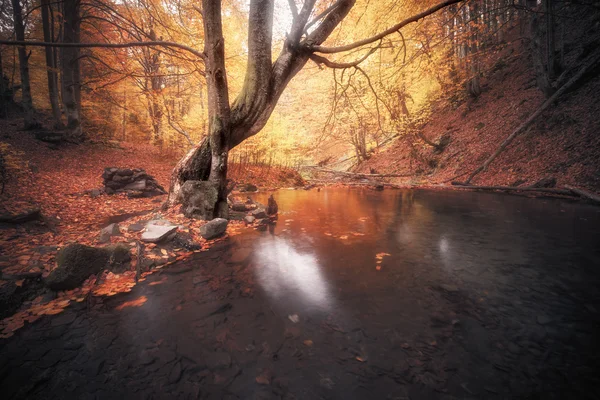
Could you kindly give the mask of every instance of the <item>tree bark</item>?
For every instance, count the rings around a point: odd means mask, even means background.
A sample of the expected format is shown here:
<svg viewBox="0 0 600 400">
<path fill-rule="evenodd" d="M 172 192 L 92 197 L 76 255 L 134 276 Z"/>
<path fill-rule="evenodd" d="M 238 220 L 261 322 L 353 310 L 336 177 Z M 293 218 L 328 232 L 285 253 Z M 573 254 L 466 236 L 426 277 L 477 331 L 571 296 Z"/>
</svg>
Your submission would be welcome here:
<svg viewBox="0 0 600 400">
<path fill-rule="evenodd" d="M 54 49 L 46 46 L 45 51 L 47 74 L 49 97 L 52 112 L 56 128 L 60 129 L 64 128 L 61 117 L 61 112 L 59 104 L 58 91 L 58 81 L 57 66 Z M 44 42 L 53 42 L 54 40 L 51 33 L 51 27 L 53 23 L 50 14 L 50 9 L 51 5 L 49 0 L 42 0 L 41 6 Z"/>
<path fill-rule="evenodd" d="M 31 92 L 29 69 L 29 63 L 28 65 L 29 56 L 25 47 L 21 45 L 18 49 L 18 54 L 21 83 L 22 97 L 21 102 L 24 113 L 24 129 L 29 130 L 37 127 L 38 123 L 36 119 Z M 25 40 L 25 29 L 23 21 L 21 4 L 19 0 L 11 0 L 12 4 L 13 12 L 15 35 L 17 40 L 21 41 Z"/>
<path fill-rule="evenodd" d="M 67 119 L 67 130 L 70 138 L 78 141 L 84 139 L 81 125 L 80 106 L 78 99 L 80 99 L 80 93 L 79 58 L 80 50 L 76 47 L 61 48 L 62 91 L 62 97 L 64 109 Z M 79 43 L 80 22 L 79 11 L 79 0 L 65 0 L 63 4 L 63 42 L 68 43 Z"/>
</svg>

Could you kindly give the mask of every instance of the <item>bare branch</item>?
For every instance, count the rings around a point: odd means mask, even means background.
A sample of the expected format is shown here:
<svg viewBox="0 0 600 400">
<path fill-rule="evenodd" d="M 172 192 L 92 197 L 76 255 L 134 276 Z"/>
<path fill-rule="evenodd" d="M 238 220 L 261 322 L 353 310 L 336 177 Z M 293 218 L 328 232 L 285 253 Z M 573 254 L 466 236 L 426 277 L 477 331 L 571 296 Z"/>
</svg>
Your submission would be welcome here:
<svg viewBox="0 0 600 400">
<path fill-rule="evenodd" d="M 359 59 L 351 62 L 347 62 L 343 63 L 332 61 L 322 56 L 314 54 L 310 54 L 309 58 L 319 65 L 322 64 L 330 68 L 342 69 L 356 67 L 364 61 L 378 49 L 380 48 L 380 45 L 372 48 L 366 55 Z"/>
<path fill-rule="evenodd" d="M 32 41 L 22 41 L 0 40 L 0 45 L 17 46 L 53 47 L 80 48 L 119 48 L 142 47 L 155 47 L 176 48 L 187 51 L 204 60 L 206 55 L 188 46 L 173 42 L 163 41 L 146 41 L 138 42 L 116 43 L 66 43 L 54 42 Z"/>
<path fill-rule="evenodd" d="M 408 24 L 416 22 L 450 5 L 461 2 L 466 0 L 447 0 L 422 12 L 404 20 L 397 24 L 378 34 L 373 36 L 347 45 L 335 47 L 328 47 L 317 45 L 310 46 L 311 51 L 323 53 L 329 53 L 327 54 L 342 52 L 350 50 L 369 44 L 373 43 L 386 37 L 398 31 Z"/>
</svg>

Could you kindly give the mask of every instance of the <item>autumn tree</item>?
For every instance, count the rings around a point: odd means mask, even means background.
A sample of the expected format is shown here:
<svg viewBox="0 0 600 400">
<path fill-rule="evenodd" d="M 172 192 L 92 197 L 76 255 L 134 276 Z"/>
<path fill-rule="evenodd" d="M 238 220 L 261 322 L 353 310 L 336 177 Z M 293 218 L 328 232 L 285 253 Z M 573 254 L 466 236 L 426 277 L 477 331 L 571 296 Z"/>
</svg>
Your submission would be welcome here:
<svg viewBox="0 0 600 400">
<path fill-rule="evenodd" d="M 324 46 L 325 42 L 348 15 L 355 4 L 356 0 L 339 0 L 332 2 L 306 0 L 299 5 L 293 0 L 288 1 L 293 19 L 278 56 L 273 60 L 273 34 L 274 0 L 251 0 L 247 13 L 247 63 L 241 89 L 235 98 L 231 99 L 231 84 L 228 80 L 222 5 L 221 1 L 203 0 L 201 7 L 192 4 L 190 8 L 200 13 L 203 26 L 204 51 L 200 52 L 191 47 L 168 40 L 143 39 L 120 43 L 79 43 L 79 24 L 78 0 L 65 0 L 64 12 L 63 39 L 62 43 L 11 41 L 0 41 L 4 44 L 36 45 L 62 48 L 63 65 L 76 71 L 79 58 L 74 55 L 79 47 L 127 48 L 154 47 L 169 51 L 178 48 L 201 58 L 206 79 L 208 119 L 208 131 L 205 139 L 193 148 L 178 164 L 173 172 L 167 205 L 171 206 L 180 201 L 181 186 L 187 180 L 209 181 L 217 190 L 218 194 L 214 216 L 227 214 L 226 195 L 226 185 L 229 151 L 262 130 L 290 81 L 310 61 L 329 68 L 346 68 L 359 65 L 381 48 L 384 39 L 397 33 L 407 25 L 419 20 L 461 0 L 447 0 L 435 5 L 380 32 L 354 42 L 337 46 Z M 75 130 L 81 125 L 76 123 L 79 118 L 76 99 L 78 95 L 76 91 L 79 87 L 78 76 L 67 72 L 63 80 L 64 87 L 68 89 L 63 94 L 63 102 L 70 120 L 71 130 Z M 350 54 L 359 52 L 357 58 L 350 61 L 337 61 L 330 58 L 334 54 Z"/>
</svg>

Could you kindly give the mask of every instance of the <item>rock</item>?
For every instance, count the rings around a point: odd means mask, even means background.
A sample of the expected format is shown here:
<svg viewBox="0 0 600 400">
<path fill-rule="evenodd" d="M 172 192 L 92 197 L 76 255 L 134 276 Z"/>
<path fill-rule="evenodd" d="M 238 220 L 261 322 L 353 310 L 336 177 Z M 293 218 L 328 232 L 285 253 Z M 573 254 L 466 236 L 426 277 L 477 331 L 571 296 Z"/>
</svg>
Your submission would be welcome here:
<svg viewBox="0 0 600 400">
<path fill-rule="evenodd" d="M 143 230 L 144 229 L 144 225 L 140 223 L 135 223 L 130 225 L 129 225 L 127 229 L 130 232 L 138 232 Z"/>
<path fill-rule="evenodd" d="M 52 271 L 44 281 L 45 285 L 54 290 L 69 290 L 77 287 L 83 283 L 90 275 L 99 273 L 105 269 L 116 271 L 121 271 L 127 267 L 127 263 L 130 259 L 129 247 L 121 244 L 99 248 L 92 247 L 79 244 L 70 244 L 59 251 L 56 257 L 58 267 Z"/>
<path fill-rule="evenodd" d="M 248 192 L 256 192 L 258 191 L 258 187 L 256 185 L 252 184 L 246 184 L 244 187 L 245 191 Z"/>
<path fill-rule="evenodd" d="M 384 185 L 382 184 L 378 184 L 373 187 L 375 191 L 376 190 L 379 191 L 383 191 L 384 189 Z"/>
<path fill-rule="evenodd" d="M 189 180 L 182 185 L 179 196 L 179 200 L 182 204 L 181 209 L 182 213 L 187 217 L 205 220 L 209 220 L 213 217 L 215 208 L 218 200 L 218 191 L 213 183 L 206 181 Z"/>
<path fill-rule="evenodd" d="M 315 185 L 313 184 L 309 184 L 303 187 L 304 190 L 309 190 L 315 187 Z"/>
<path fill-rule="evenodd" d="M 177 231 L 178 227 L 177 225 L 160 225 L 153 223 L 155 221 L 150 221 L 146 226 L 146 231 L 142 234 L 141 239 L 144 242 L 156 243 L 164 239 L 176 231 Z"/>
<path fill-rule="evenodd" d="M 266 213 L 268 216 L 272 216 L 277 214 L 278 212 L 278 206 L 272 194 L 269 198 L 268 200 L 268 204 L 266 209 Z"/>
<path fill-rule="evenodd" d="M 232 203 L 231 209 L 234 211 L 248 211 L 248 207 L 247 204 L 243 203 L 234 203 L 233 205 Z"/>
<path fill-rule="evenodd" d="M 201 245 L 195 242 L 193 238 L 189 233 L 183 232 L 177 232 L 173 240 L 173 245 L 176 247 L 180 247 L 192 251 L 201 249 Z"/>
<path fill-rule="evenodd" d="M 110 237 L 113 236 L 119 236 L 121 233 L 119 227 L 119 225 L 115 223 L 112 223 L 101 230 L 99 240 L 102 243 L 106 243 L 110 241 Z"/>
<path fill-rule="evenodd" d="M 266 214 L 264 209 L 258 208 L 250 212 L 250 215 L 256 218 L 257 219 L 262 219 L 267 217 L 267 214 Z"/>
<path fill-rule="evenodd" d="M 557 182 L 555 177 L 545 177 L 529 186 L 532 188 L 551 188 L 555 187 Z"/>
<path fill-rule="evenodd" d="M 162 186 L 158 184 L 154 178 L 146 173 L 143 169 L 115 168 L 105 168 L 104 172 L 102 176 L 104 183 L 104 189 L 107 194 L 113 194 L 116 192 L 124 192 L 131 198 L 148 197 L 165 194 L 167 193 Z"/>
<path fill-rule="evenodd" d="M 200 233 L 202 237 L 208 240 L 215 238 L 223 234 L 226 230 L 228 224 L 228 220 L 221 218 L 215 218 L 201 227 L 200 229 Z"/>
<path fill-rule="evenodd" d="M 146 181 L 144 180 L 140 180 L 142 181 L 137 181 L 126 185 L 123 189 L 126 190 L 138 191 L 142 191 L 146 189 Z"/>
<path fill-rule="evenodd" d="M 113 181 L 127 184 L 132 182 L 134 181 L 133 176 L 123 176 L 115 174 L 112 178 Z"/>
<path fill-rule="evenodd" d="M 257 219 L 253 216 L 249 215 L 244 218 L 244 222 L 247 224 L 251 224 Z"/>
<path fill-rule="evenodd" d="M 134 174 L 134 173 L 131 169 L 125 168 L 121 169 L 117 169 L 119 170 L 115 171 L 116 175 L 125 176 L 130 176 Z"/>
<path fill-rule="evenodd" d="M 90 192 L 90 197 L 94 198 L 99 197 L 102 193 L 100 189 L 92 189 Z"/>
</svg>

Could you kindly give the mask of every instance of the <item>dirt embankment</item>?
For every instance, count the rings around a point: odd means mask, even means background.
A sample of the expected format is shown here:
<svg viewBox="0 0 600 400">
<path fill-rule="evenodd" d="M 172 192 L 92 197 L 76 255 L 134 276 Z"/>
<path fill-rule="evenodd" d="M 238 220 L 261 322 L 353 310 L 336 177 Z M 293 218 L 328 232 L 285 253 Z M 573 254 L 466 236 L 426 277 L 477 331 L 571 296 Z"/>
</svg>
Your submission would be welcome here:
<svg viewBox="0 0 600 400">
<path fill-rule="evenodd" d="M 374 170 L 379 174 L 400 173 L 412 173 L 411 178 L 394 178 L 391 182 L 399 184 L 414 184 L 429 185 L 464 179 L 477 168 L 495 151 L 502 141 L 544 102 L 545 98 L 536 85 L 536 80 L 529 52 L 520 45 L 513 45 L 506 48 L 482 80 L 483 92 L 479 98 L 468 100 L 455 109 L 446 99 L 442 99 L 436 104 L 432 119 L 422 128 L 422 133 L 430 142 L 439 143 L 443 136 L 450 141 L 443 151 L 433 148 L 417 137 L 403 137 L 377 153 L 369 160 L 361 165 L 356 172 L 368 173 Z M 544 112 L 525 133 L 520 136 L 491 164 L 489 169 L 476 176 L 471 184 L 479 185 L 496 185 L 529 184 L 549 175 L 557 179 L 557 186 L 568 184 L 599 192 L 600 188 L 600 121 L 600 77 L 587 77 L 577 87 L 560 98 L 557 103 Z"/>
</svg>

